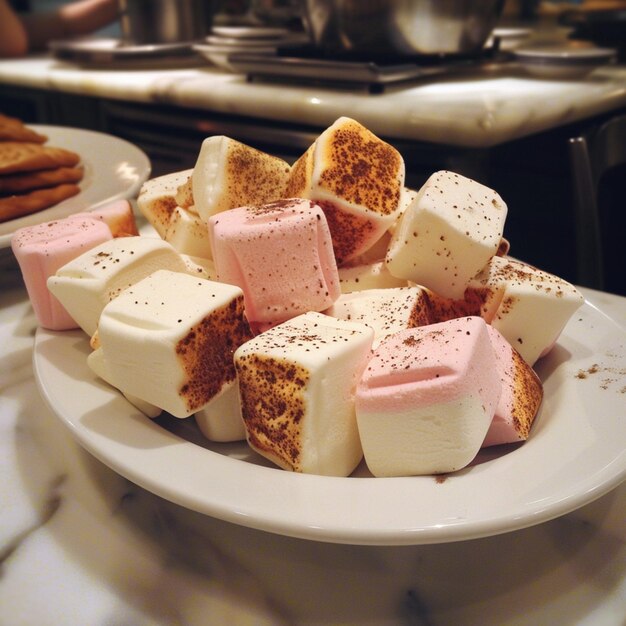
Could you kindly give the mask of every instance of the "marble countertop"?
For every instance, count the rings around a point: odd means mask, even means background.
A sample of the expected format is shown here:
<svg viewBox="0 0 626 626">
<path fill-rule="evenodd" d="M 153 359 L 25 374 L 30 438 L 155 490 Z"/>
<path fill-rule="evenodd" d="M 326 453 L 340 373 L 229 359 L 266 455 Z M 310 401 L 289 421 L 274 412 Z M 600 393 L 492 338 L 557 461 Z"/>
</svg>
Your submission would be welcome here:
<svg viewBox="0 0 626 626">
<path fill-rule="evenodd" d="M 467 147 L 489 147 L 605 113 L 626 106 L 626 66 L 619 65 L 598 68 L 583 78 L 550 79 L 533 77 L 515 64 L 504 64 L 480 71 L 394 87 L 381 94 L 370 94 L 364 91 L 308 86 L 248 82 L 244 76 L 224 72 L 208 64 L 179 69 L 148 70 L 84 68 L 44 56 L 0 61 L 0 84 L 28 87 L 125 101 L 162 103 L 183 107 L 191 107 L 226 114 L 300 124 L 322 129 L 347 112 L 377 134 L 392 138 L 423 141 Z"/>
<path fill-rule="evenodd" d="M 390 547 L 338 545 L 289 538 L 241 527 L 197 514 L 157 497 L 122 478 L 79 447 L 40 397 L 33 375 L 31 357 L 36 322 L 15 263 L 5 255 L 0 274 L 0 474 L 0 623 L 8 625 L 67 626 L 130 624 L 134 626 L 191 626 L 211 624 L 302 625 L 532 625 L 540 624 L 622 626 L 626 610 L 626 483 L 586 506 L 560 518 L 533 527 L 488 538 L 437 545 Z M 583 289 L 588 300 L 626 327 L 626 299 Z"/>
</svg>

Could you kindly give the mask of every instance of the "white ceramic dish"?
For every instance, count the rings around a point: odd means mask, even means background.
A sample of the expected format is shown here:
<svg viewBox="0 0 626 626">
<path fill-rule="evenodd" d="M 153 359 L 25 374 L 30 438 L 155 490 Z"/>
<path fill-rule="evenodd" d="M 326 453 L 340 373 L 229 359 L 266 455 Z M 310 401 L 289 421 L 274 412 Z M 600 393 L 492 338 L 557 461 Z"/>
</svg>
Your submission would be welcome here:
<svg viewBox="0 0 626 626">
<path fill-rule="evenodd" d="M 242 525 L 289 536 L 340 543 L 392 545 L 450 542 L 497 534 L 537 524 L 569 512 L 605 494 L 626 478 L 626 330 L 587 302 L 568 323 L 556 347 L 537 367 L 545 387 L 545 399 L 528 441 L 522 445 L 484 451 L 475 464 L 455 474 L 437 479 L 431 476 L 377 479 L 368 476 L 363 466 L 349 479 L 296 474 L 276 469 L 249 450 L 246 444 L 212 444 L 201 437 L 192 419 L 159 418 L 155 423 L 139 413 L 116 391 L 97 379 L 87 367 L 88 339 L 79 331 L 60 333 L 38 330 L 34 353 L 35 377 L 45 400 L 83 446 L 104 463 L 137 484 L 169 500 L 199 512 Z"/>
<path fill-rule="evenodd" d="M 517 61 L 524 67 L 526 71 L 536 76 L 552 78 L 574 78 L 584 76 L 598 67 L 605 65 L 614 61 L 616 57 L 616 50 L 596 47 L 582 43 L 567 45 L 532 45 L 515 48 L 512 52 Z"/>
<path fill-rule="evenodd" d="M 8 247 L 13 233 L 19 228 L 62 218 L 77 212 L 93 209 L 118 199 L 134 197 L 150 174 L 151 164 L 146 154 L 136 146 L 122 139 L 106 134 L 88 130 L 66 127 L 29 124 L 29 127 L 49 137 L 45 145 L 66 148 L 81 155 L 81 163 L 84 168 L 84 176 L 79 185 L 82 190 L 79 194 L 45 210 L 5 222 L 0 223 L 0 249 Z"/>
</svg>

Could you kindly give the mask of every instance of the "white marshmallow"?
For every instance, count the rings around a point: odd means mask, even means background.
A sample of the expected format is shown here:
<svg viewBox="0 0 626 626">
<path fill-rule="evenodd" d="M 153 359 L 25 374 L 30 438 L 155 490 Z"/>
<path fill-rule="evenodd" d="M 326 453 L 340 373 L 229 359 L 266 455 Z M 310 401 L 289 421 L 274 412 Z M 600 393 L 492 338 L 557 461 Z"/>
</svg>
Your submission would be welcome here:
<svg viewBox="0 0 626 626">
<path fill-rule="evenodd" d="M 218 442 L 229 442 L 245 440 L 246 436 L 245 429 L 241 413 L 241 405 L 239 397 L 239 390 L 237 382 L 233 381 L 225 386 L 223 390 L 215 397 L 210 400 L 201 410 L 195 413 L 194 418 L 200 430 L 208 440 Z"/>
<path fill-rule="evenodd" d="M 60 268 L 47 281 L 48 288 L 65 307 L 79 326 L 90 336 L 96 331 L 100 315 L 105 305 L 129 287 L 158 269 L 165 269 L 178 272 L 188 272 L 187 266 L 183 260 L 169 244 L 155 237 L 146 237 L 137 236 L 118 238 L 108 241 L 89 250 Z"/>
<path fill-rule="evenodd" d="M 100 378 L 112 386 L 110 376 L 104 360 L 101 348 L 98 348 L 88 355 L 87 362 L 91 370 Z M 141 412 L 151 419 L 157 417 L 162 413 L 162 409 L 150 403 L 140 399 L 130 394 L 122 392 L 127 401 L 137 408 Z"/>
<path fill-rule="evenodd" d="M 312 312 L 298 316 L 263 333 L 240 347 L 235 354 L 244 422 L 248 441 L 252 448 L 284 469 L 305 473 L 339 476 L 348 476 L 360 462 L 362 451 L 354 414 L 354 390 L 370 355 L 373 331 L 364 325 L 347 322 Z"/>
<path fill-rule="evenodd" d="M 243 314 L 243 294 L 237 287 L 205 280 L 181 273 L 159 270 L 127 289 L 103 309 L 98 328 L 99 341 L 111 384 L 124 392 L 160 407 L 177 417 L 186 417 L 200 410 L 226 386 L 235 380 L 233 352 L 242 343 L 251 338 L 250 330 Z"/>
<path fill-rule="evenodd" d="M 510 258 L 495 256 L 488 264 L 481 273 L 472 280 L 466 294 L 466 299 L 474 293 L 480 293 L 478 300 L 483 301 L 481 316 L 501 333 L 520 354 L 525 361 L 531 366 L 553 346 L 565 325 L 574 312 L 582 305 L 584 298 L 576 288 L 565 280 Z"/>
<path fill-rule="evenodd" d="M 393 275 L 422 285 L 443 296 L 450 298 L 462 298 L 467 284 L 487 263 L 496 253 L 501 240 L 507 211 L 506 205 L 496 192 L 472 180 L 448 171 L 440 171 L 432 175 L 423 186 L 414 200 L 405 210 L 391 240 L 386 259 L 389 270 Z"/>
</svg>

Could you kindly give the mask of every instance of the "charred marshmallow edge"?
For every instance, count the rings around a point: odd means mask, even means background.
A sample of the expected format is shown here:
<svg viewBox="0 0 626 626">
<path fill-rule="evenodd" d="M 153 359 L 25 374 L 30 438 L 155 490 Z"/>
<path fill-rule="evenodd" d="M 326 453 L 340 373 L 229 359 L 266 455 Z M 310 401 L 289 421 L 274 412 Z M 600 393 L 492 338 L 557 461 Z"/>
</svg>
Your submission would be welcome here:
<svg viewBox="0 0 626 626">
<path fill-rule="evenodd" d="M 260 454 L 284 469 L 304 473 L 334 476 L 348 476 L 361 461 L 362 450 L 354 412 L 354 390 L 370 355 L 373 332 L 368 326 L 334 319 L 318 313 L 310 312 L 292 319 L 269 330 L 243 345 L 234 353 L 239 385 L 243 418 L 249 445 Z"/>
<path fill-rule="evenodd" d="M 388 337 L 378 346 L 361 379 L 356 391 L 356 414 L 366 462 L 373 476 L 405 476 L 454 472 L 468 465 L 477 454 L 486 436 L 501 394 L 501 382 L 486 323 L 479 317 L 468 317 L 398 332 Z"/>
<path fill-rule="evenodd" d="M 11 247 L 20 267 L 30 300 L 39 323 L 42 327 L 54 330 L 65 330 L 79 327 L 77 322 L 58 299 L 48 290 L 47 281 L 59 268 L 101 243 L 112 239 L 112 234 L 105 222 L 87 216 L 81 217 L 72 217 L 23 228 L 16 231 L 11 240 Z"/>
<path fill-rule="evenodd" d="M 163 237 L 170 223 L 171 217 L 175 209 L 178 205 L 176 197 L 178 188 L 186 183 L 193 172 L 192 168 L 150 179 L 144 182 L 138 195 L 137 202 L 138 209 L 161 237 Z"/>
<path fill-rule="evenodd" d="M 159 269 L 165 269 L 176 272 L 188 272 L 188 267 L 179 254 L 167 243 L 155 237 L 143 237 L 138 236 L 118 238 L 102 243 L 62 266 L 48 280 L 48 288 L 65 307 L 80 327 L 90 336 L 95 333 L 101 313 L 106 304 L 115 298 L 127 288 Z"/>
<path fill-rule="evenodd" d="M 542 384 L 535 372 L 523 359 L 520 355 L 500 333 L 491 326 L 487 326 L 490 338 L 495 355 L 502 386 L 502 392 L 491 424 L 482 446 L 484 447 L 501 444 L 518 443 L 527 439 L 543 398 L 543 389 Z"/>
<path fill-rule="evenodd" d="M 243 313 L 243 295 L 237 287 L 205 280 L 182 273 L 158 270 L 126 290 L 103 308 L 98 328 L 99 349 L 111 384 L 124 393 L 159 407 L 177 417 L 187 417 L 200 410 L 235 379 L 233 353 L 238 346 L 252 337 Z"/>
<path fill-rule="evenodd" d="M 404 188 L 405 167 L 403 158 L 395 148 L 382 140 L 355 120 L 342 116 L 323 132 L 293 166 L 287 189 L 287 195 L 312 199 L 321 205 L 326 215 L 332 236 L 335 255 L 340 266 L 363 254 L 374 245 L 394 223 L 402 208 L 401 200 Z"/>
<path fill-rule="evenodd" d="M 278 323 L 308 311 L 322 311 L 332 304 L 340 294 L 339 279 L 329 231 L 324 214 L 318 205 L 310 201 L 296 198 L 261 206 L 236 208 L 213 216 L 209 221 L 209 230 L 217 274 L 220 281 L 238 286 L 244 291 L 246 315 L 251 322 Z"/>
</svg>

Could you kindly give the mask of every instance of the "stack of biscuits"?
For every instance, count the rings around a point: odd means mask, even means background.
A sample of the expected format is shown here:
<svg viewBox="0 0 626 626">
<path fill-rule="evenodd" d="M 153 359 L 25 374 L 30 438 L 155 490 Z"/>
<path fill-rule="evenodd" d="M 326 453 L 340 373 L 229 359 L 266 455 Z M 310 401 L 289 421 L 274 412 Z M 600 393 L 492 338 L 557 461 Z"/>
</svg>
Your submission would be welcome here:
<svg viewBox="0 0 626 626">
<path fill-rule="evenodd" d="M 80 155 L 63 148 L 44 145 L 48 138 L 27 127 L 18 119 L 0 114 L 0 222 L 4 222 L 43 210 L 79 193 L 80 189 L 78 183 L 83 179 L 83 169 L 80 165 Z"/>
</svg>

